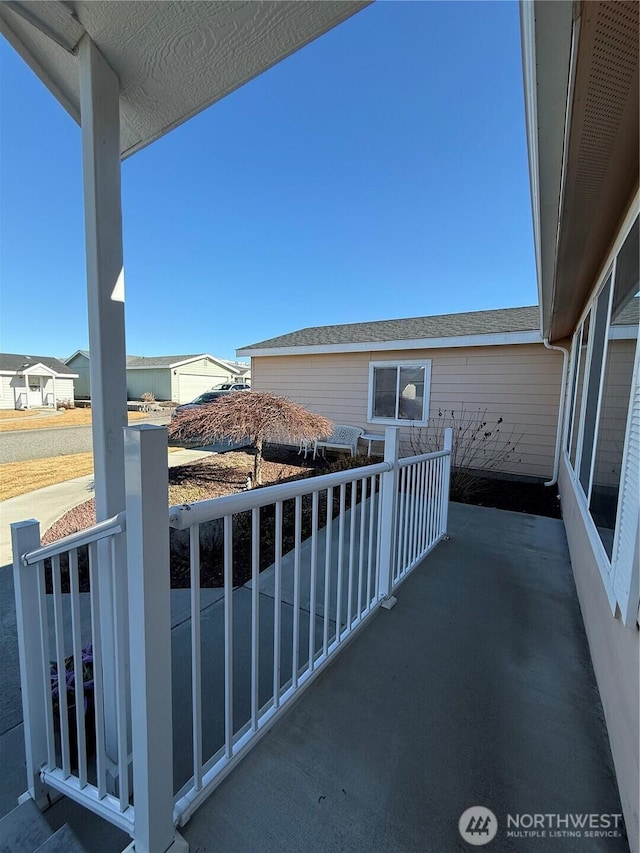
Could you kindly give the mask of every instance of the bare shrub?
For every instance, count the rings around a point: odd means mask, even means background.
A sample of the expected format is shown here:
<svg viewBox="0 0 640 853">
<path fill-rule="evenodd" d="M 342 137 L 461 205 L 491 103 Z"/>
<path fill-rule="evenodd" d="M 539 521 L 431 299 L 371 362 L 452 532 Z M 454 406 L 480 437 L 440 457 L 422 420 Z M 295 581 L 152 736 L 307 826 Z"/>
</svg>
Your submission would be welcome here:
<svg viewBox="0 0 640 853">
<path fill-rule="evenodd" d="M 152 392 L 148 391 L 142 394 L 140 398 L 142 402 L 146 403 L 150 403 L 155 402 L 155 396 Z"/>
<path fill-rule="evenodd" d="M 237 391 L 219 398 L 210 404 L 186 410 L 173 419 L 167 431 L 171 440 L 186 440 L 197 438 L 208 444 L 225 439 L 237 443 L 249 438 L 256 449 L 252 485 L 262 485 L 262 459 L 264 442 L 297 442 L 304 440 L 311 441 L 331 435 L 333 423 L 328 419 L 310 412 L 300 405 L 283 397 L 262 391 Z"/>
<path fill-rule="evenodd" d="M 503 431 L 503 417 L 487 416 L 487 410 L 468 411 L 463 407 L 459 410 L 444 410 L 440 408 L 436 416 L 430 418 L 427 427 L 413 427 L 406 445 L 411 455 L 443 450 L 445 428 L 452 427 L 451 482 L 451 499 L 465 501 L 477 494 L 484 488 L 483 474 L 504 470 L 505 463 L 518 463 L 522 460 L 517 455 L 517 450 L 524 434 L 514 426 Z"/>
</svg>

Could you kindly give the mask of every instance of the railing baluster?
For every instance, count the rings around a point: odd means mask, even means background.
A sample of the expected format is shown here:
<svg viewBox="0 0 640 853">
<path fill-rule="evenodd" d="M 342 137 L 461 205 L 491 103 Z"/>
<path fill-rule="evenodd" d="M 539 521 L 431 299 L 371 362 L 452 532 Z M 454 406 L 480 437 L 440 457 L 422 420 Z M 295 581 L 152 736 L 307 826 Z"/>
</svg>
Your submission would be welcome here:
<svg viewBox="0 0 640 853">
<path fill-rule="evenodd" d="M 355 540 L 357 507 L 356 503 L 357 499 L 357 480 L 352 480 L 351 485 L 350 527 L 349 548 L 348 579 L 347 623 L 347 632 L 351 629 L 353 619 L 352 615 L 353 603 L 353 583 L 355 552 Z"/>
<path fill-rule="evenodd" d="M 358 583 L 357 606 L 358 608 L 357 619 L 360 620 L 362 613 L 363 584 L 364 554 L 365 530 L 366 496 L 367 498 L 367 478 L 362 478 L 361 483 L 360 527 L 359 534 L 358 576 Z"/>
<path fill-rule="evenodd" d="M 340 484 L 339 511 L 338 546 L 338 554 L 336 598 L 336 639 L 339 644 L 341 637 L 342 588 L 343 580 L 344 535 L 345 517 L 346 493 L 346 484 Z"/>
<path fill-rule="evenodd" d="M 400 497 L 396 519 L 397 531 L 397 553 L 396 564 L 394 571 L 392 586 L 401 578 L 404 570 L 404 546 L 406 529 L 405 514 L 406 468 L 400 469 L 400 483 L 399 487 L 400 491 Z"/>
<path fill-rule="evenodd" d="M 85 695 L 82 657 L 83 643 L 82 645 L 78 560 L 77 549 L 72 549 L 69 553 L 69 566 L 70 588 L 72 633 L 74 668 L 74 677 L 76 697 L 76 706 L 80 705 L 84 709 Z M 87 783 L 87 758 L 85 713 L 80 716 L 76 715 L 78 761 L 78 775 L 80 787 L 85 787 Z"/>
<path fill-rule="evenodd" d="M 310 588 L 309 625 L 308 650 L 308 664 L 310 672 L 314 670 L 315 647 L 316 591 L 317 563 L 317 541 L 318 519 L 318 503 L 319 495 L 317 490 L 312 493 L 312 522 L 311 545 Z"/>
<path fill-rule="evenodd" d="M 106 763 L 104 717 L 104 694 L 102 668 L 102 656 L 100 606 L 98 595 L 98 584 L 97 575 L 99 570 L 97 542 L 91 542 L 89 548 L 90 594 L 91 598 L 92 633 L 94 687 L 95 703 L 96 753 L 97 786 L 99 797 L 103 797 L 107 794 L 106 775 Z"/>
<path fill-rule="evenodd" d="M 69 722 L 69 714 L 66 676 L 64 638 L 64 622 L 61 587 L 60 562 L 60 555 L 52 557 L 52 582 L 54 613 L 54 624 L 56 659 L 58 686 L 58 704 L 61 747 L 62 767 L 64 778 L 68 778 L 71 772 L 70 761 Z M 76 717 L 79 712 L 76 707 Z"/>
<path fill-rule="evenodd" d="M 376 494 L 375 479 L 373 475 L 370 479 L 370 495 L 369 518 L 369 533 L 367 563 L 367 592 L 366 609 L 370 609 L 371 603 L 372 579 L 372 572 L 374 571 L 373 560 L 375 503 Z"/>
<path fill-rule="evenodd" d="M 427 518 L 430 501 L 430 492 L 428 484 L 429 466 L 428 460 L 424 460 L 420 465 L 420 516 L 418 546 L 420 556 L 425 552 L 428 539 L 428 529 Z"/>
<path fill-rule="evenodd" d="M 293 609 L 292 666 L 292 683 L 294 687 L 298 687 L 299 661 L 299 642 L 300 620 L 300 559 L 301 537 L 302 496 L 298 495 L 295 499 L 295 511 L 294 552 L 294 587 L 293 596 L 294 600 Z"/>
<path fill-rule="evenodd" d="M 109 551 L 111 562 L 111 574 L 113 581 L 114 623 L 115 643 L 116 677 L 117 741 L 119 793 L 120 810 L 124 811 L 129 805 L 128 738 L 128 692 L 127 688 L 128 662 L 127 634 L 128 612 L 125 590 L 126 578 L 121 576 L 123 567 L 116 565 L 115 552 L 115 538 L 111 536 Z"/>
<path fill-rule="evenodd" d="M 273 687 L 274 707 L 278 708 L 280 704 L 281 660 L 281 608 L 282 586 L 282 540 L 283 506 L 282 501 L 277 501 L 275 509 L 275 556 L 274 579 L 274 626 L 273 649 Z"/>
<path fill-rule="evenodd" d="M 232 516 L 225 516 L 223 524 L 224 530 L 224 623 L 225 645 L 225 753 L 227 758 L 231 758 L 233 754 L 233 577 L 232 554 Z"/>
<path fill-rule="evenodd" d="M 191 621 L 191 667 L 192 689 L 192 735 L 194 787 L 198 792 L 202 786 L 202 708 L 201 655 L 201 597 L 200 574 L 200 527 L 197 523 L 189 528 L 190 556 L 190 599 Z"/>
<path fill-rule="evenodd" d="M 40 561 L 37 565 L 38 579 L 38 596 L 40 611 L 41 646 L 43 656 L 45 681 L 46 713 L 47 739 L 48 766 L 53 769 L 56 765 L 53 703 L 51 684 L 49 628 L 44 561 Z"/>
<path fill-rule="evenodd" d="M 398 570 L 396 574 L 396 579 L 399 580 L 404 575 L 407 565 L 407 544 L 409 525 L 409 519 L 408 519 L 410 503 L 409 502 L 409 468 L 403 468 L 400 473 L 401 475 L 401 483 L 400 487 L 402 491 L 400 498 L 402 506 L 402 518 L 398 525 L 398 537 L 400 541 L 401 550 L 398 562 Z"/>
<path fill-rule="evenodd" d="M 330 574 L 332 558 L 332 524 L 333 502 L 333 487 L 327 488 L 326 501 L 325 553 L 324 595 L 323 651 L 326 656 L 328 652 L 329 628 L 330 588 Z"/>
<path fill-rule="evenodd" d="M 259 653 L 260 643 L 259 598 L 260 522 L 260 509 L 256 507 L 252 508 L 251 528 L 251 541 L 252 591 L 251 610 L 252 616 L 251 641 L 251 724 L 254 732 L 258 731 L 259 703 Z"/>
</svg>

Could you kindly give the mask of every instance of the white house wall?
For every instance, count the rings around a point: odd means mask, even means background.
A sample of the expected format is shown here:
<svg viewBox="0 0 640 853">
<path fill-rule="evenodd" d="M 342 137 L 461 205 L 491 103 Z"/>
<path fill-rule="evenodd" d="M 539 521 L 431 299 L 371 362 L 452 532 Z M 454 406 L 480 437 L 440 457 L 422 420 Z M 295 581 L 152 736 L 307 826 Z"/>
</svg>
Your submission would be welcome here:
<svg viewBox="0 0 640 853">
<path fill-rule="evenodd" d="M 253 389 L 267 390 L 290 398 L 336 422 L 360 426 L 370 432 L 381 433 L 385 427 L 367 420 L 369 371 L 369 361 L 402 361 L 428 359 L 432 361 L 430 413 L 433 419 L 441 408 L 445 415 L 453 410 L 458 417 L 463 408 L 469 413 L 487 410 L 487 421 L 504 418 L 500 427 L 503 437 L 511 431 L 522 436 L 513 460 L 500 466 L 500 470 L 518 475 L 549 478 L 552 474 L 558 412 L 562 362 L 561 355 L 536 344 L 506 346 L 291 356 L 254 357 L 252 361 Z M 410 431 L 403 430 L 405 440 Z"/>
<path fill-rule="evenodd" d="M 233 381 L 234 375 L 231 371 L 227 371 L 219 364 L 208 359 L 200 359 L 175 368 L 172 372 L 172 399 L 180 403 L 188 402 L 200 394 L 218 384 Z"/>
<path fill-rule="evenodd" d="M 1 375 L 0 380 L 0 410 L 13 410 L 19 407 L 25 407 L 27 402 L 27 390 L 23 376 Z M 74 379 L 60 378 L 56 377 L 55 382 L 55 392 L 56 402 L 74 400 Z M 51 377 L 47 377 L 46 383 L 43 389 L 43 398 L 48 394 L 53 394 L 54 382 Z M 43 399 L 43 406 L 47 400 Z"/>
</svg>

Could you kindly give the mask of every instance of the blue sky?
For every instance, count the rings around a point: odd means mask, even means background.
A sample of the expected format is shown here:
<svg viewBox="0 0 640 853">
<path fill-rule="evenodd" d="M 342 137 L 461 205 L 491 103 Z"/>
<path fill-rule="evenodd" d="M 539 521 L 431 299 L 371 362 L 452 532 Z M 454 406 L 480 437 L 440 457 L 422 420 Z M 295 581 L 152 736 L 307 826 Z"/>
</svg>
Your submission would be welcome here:
<svg viewBox="0 0 640 853">
<path fill-rule="evenodd" d="M 537 303 L 525 137 L 517 2 L 377 2 L 122 164 L 128 353 L 140 355 L 207 352 L 232 359 L 235 348 L 303 327 L 533 304 Z M 86 310 L 80 129 L 6 42 L 0 39 L 1 206 L 0 211 L 0 350 L 62 357 L 88 345 Z"/>
</svg>

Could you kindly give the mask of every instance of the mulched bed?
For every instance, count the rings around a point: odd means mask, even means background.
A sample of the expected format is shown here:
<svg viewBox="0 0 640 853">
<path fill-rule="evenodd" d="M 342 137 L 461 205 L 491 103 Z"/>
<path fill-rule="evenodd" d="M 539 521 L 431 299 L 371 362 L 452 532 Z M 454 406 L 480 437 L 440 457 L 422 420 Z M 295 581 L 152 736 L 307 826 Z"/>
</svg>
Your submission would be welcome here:
<svg viewBox="0 0 640 853">
<path fill-rule="evenodd" d="M 555 518 L 562 518 L 557 486 L 545 487 L 541 482 L 523 482 L 492 477 L 477 477 L 477 487 L 472 495 L 458 494 L 453 494 L 451 499 L 464 503 Z"/>
</svg>

